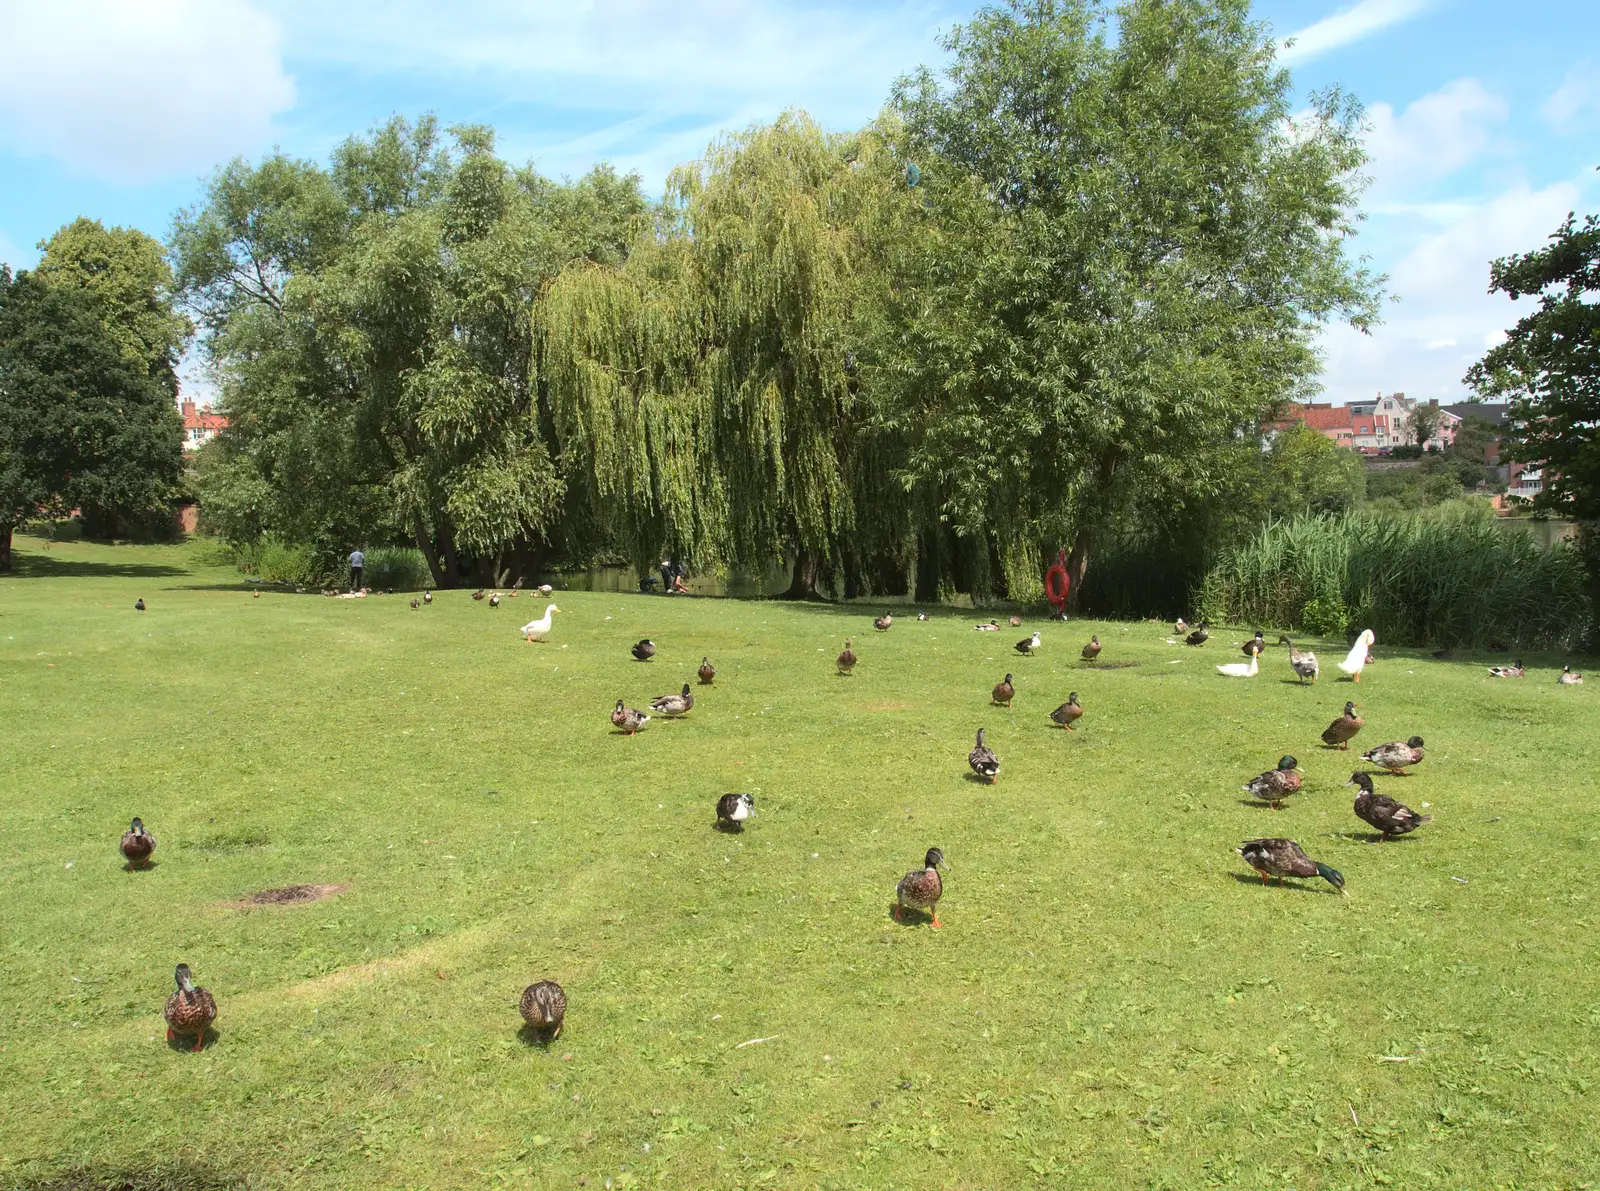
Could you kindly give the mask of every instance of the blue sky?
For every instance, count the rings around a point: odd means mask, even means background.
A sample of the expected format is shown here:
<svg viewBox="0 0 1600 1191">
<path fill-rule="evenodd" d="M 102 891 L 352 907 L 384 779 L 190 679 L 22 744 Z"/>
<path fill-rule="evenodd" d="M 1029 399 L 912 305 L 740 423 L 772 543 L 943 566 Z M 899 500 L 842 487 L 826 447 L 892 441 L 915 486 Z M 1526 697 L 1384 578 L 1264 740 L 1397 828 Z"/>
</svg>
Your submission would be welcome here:
<svg viewBox="0 0 1600 1191">
<path fill-rule="evenodd" d="M 0 262 L 31 266 L 37 241 L 80 214 L 165 236 L 175 210 L 197 201 L 209 171 L 236 153 L 255 158 L 275 147 L 320 160 L 334 142 L 397 113 L 495 125 L 505 154 L 554 175 L 576 175 L 602 159 L 639 172 L 655 192 L 672 164 L 694 157 L 716 133 L 799 105 L 833 128 L 852 127 L 874 116 L 896 75 L 939 58 L 938 32 L 969 17 L 975 5 L 944 0 L 465 0 L 455 3 L 300 0 L 0 0 Z M 1374 159 L 1359 250 L 1392 279 L 1384 324 L 1368 337 L 1337 328 L 1324 335 L 1326 397 L 1343 402 L 1383 390 L 1457 400 L 1462 372 L 1515 316 L 1511 302 L 1485 294 L 1489 258 L 1537 245 L 1570 210 L 1600 210 L 1600 2 L 1585 0 L 1260 0 L 1255 14 L 1295 44 L 1285 52 L 1301 94 L 1338 83 L 1368 105 Z"/>
</svg>

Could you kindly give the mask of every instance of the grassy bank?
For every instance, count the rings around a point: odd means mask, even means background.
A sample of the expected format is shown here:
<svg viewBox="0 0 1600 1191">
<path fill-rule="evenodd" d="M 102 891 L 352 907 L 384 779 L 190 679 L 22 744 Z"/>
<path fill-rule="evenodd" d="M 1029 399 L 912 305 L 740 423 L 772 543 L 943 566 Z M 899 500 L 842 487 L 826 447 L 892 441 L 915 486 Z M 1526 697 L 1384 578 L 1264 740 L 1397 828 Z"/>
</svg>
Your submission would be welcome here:
<svg viewBox="0 0 1600 1191">
<path fill-rule="evenodd" d="M 1595 1125 L 1600 687 L 1558 688 L 1559 656 L 1528 654 L 1529 679 L 1494 682 L 1467 651 L 1448 664 L 1380 643 L 1363 683 L 1292 684 L 1280 649 L 1248 683 L 1217 677 L 1239 631 L 1187 650 L 1152 623 L 1042 624 L 1044 650 L 1028 659 L 954 614 L 876 634 L 858 609 L 564 593 L 550 644 L 524 645 L 514 628 L 544 607 L 524 596 L 493 610 L 453 590 L 419 613 L 401 596 L 349 600 L 249 590 L 230 567 L 195 565 L 187 548 L 108 548 L 22 539 L 20 577 L 0 579 L 1 907 L 8 978 L 0 992 L 0 1186 L 31 1186 L 74 1166 L 102 1181 L 137 1172 L 152 1186 L 391 1187 L 1140 1187 L 1579 1187 L 1600 1167 Z M 1430 753 L 1415 777 L 1377 782 L 1436 820 L 1409 840 L 1373 847 L 1344 787 L 1355 758 L 1318 749 L 1318 732 L 1355 695 L 1368 720 L 1360 745 L 1421 733 Z M 1320 883 L 1263 888 L 1231 849 L 1259 834 L 1290 834 L 1348 878 L 1348 901 Z M 160 1008 L 181 959 L 220 1000 L 216 1038 L 198 1055 L 164 1045 Z M 894 881 L 936 843 L 951 861 L 941 932 L 889 920 Z M 689 682 L 703 654 L 720 670 L 688 719 L 620 738 L 605 714 Z M 517 994 L 541 975 L 567 987 L 568 1029 L 548 1052 L 518 1038 Z M 1288 750 L 1304 762 L 1308 789 L 1280 813 L 1248 802 L 1238 785 Z M 160 838 L 154 869 L 123 872 L 115 841 L 134 813 Z M 754 790 L 758 815 L 742 837 L 711 829 L 715 796 Z M 998 786 L 968 781 L 965 756 L 981 724 L 1004 764 Z M 305 882 L 341 888 L 311 905 L 251 906 L 251 893 Z M 1048 729 L 1044 716 L 1073 689 L 1089 711 L 1075 734 Z M 857 676 L 835 678 L 831 661 L 846 633 L 857 635 Z M 988 706 L 989 688 L 1011 670 L 1019 692 L 1011 710 Z M 654 662 L 634 663 L 626 646 L 645 635 L 661 646 Z M 1107 647 L 1093 669 L 1077 659 L 1091 630 Z"/>
</svg>

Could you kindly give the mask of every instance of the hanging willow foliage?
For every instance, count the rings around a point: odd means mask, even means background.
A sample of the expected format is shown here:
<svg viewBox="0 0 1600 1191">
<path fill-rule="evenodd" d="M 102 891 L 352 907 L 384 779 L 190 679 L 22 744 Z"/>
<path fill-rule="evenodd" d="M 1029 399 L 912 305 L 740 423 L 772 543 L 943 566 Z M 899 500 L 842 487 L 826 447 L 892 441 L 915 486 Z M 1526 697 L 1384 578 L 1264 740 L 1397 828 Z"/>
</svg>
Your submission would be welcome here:
<svg viewBox="0 0 1600 1191">
<path fill-rule="evenodd" d="M 658 223 L 619 268 L 573 265 L 548 286 L 534 312 L 536 374 L 553 419 L 569 490 L 585 497 L 637 564 L 646 564 L 665 550 L 698 563 L 761 566 L 792 549 L 838 565 L 857 526 L 863 482 L 857 482 L 849 347 L 851 326 L 870 255 L 871 208 L 906 200 L 893 183 L 892 164 L 874 135 L 830 136 L 799 112 L 717 141 L 702 160 L 674 171 Z"/>
</svg>

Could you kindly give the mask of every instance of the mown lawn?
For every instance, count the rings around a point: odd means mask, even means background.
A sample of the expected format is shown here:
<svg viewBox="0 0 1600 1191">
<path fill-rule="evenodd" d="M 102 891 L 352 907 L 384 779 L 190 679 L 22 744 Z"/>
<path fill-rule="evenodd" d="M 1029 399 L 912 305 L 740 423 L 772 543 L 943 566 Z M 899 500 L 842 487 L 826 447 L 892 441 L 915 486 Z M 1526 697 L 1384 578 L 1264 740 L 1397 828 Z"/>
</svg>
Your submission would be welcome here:
<svg viewBox="0 0 1600 1191">
<path fill-rule="evenodd" d="M 1239 658 L 1236 627 L 1200 650 L 1167 644 L 1170 625 L 1041 622 L 1045 648 L 1030 660 L 952 612 L 873 633 L 868 609 L 563 593 L 551 644 L 524 645 L 515 628 L 544 606 L 523 596 L 495 610 L 452 591 L 417 613 L 402 595 L 351 601 L 249 589 L 187 548 L 108 548 L 18 539 L 23 574 L 0 582 L 0 950 L 0 1185 L 185 1187 L 626 1188 L 1569 1188 L 1599 1184 L 1600 682 L 1558 688 L 1559 658 L 1530 656 L 1526 680 L 1490 681 L 1479 656 L 1444 662 L 1383 645 L 1359 688 L 1329 679 L 1343 643 L 1319 642 L 1324 681 L 1301 688 L 1275 648 L 1255 681 L 1227 681 L 1212 666 Z M 1320 749 L 1318 733 L 1353 695 L 1368 721 L 1359 746 L 1421 733 L 1430 751 L 1416 775 L 1377 784 L 1436 818 L 1411 839 L 1376 846 L 1350 811 L 1354 757 Z M 1348 900 L 1320 881 L 1264 888 L 1232 851 L 1243 838 L 1288 834 L 1348 877 Z M 166 1046 L 160 1009 L 181 959 L 219 999 L 218 1032 L 200 1055 Z M 952 864 L 938 931 L 889 919 L 894 882 L 936 843 Z M 703 654 L 720 669 L 688 720 L 616 736 L 606 713 L 690 682 Z M 566 1032 L 548 1052 L 519 1038 L 518 993 L 542 975 L 561 980 L 570 1002 Z M 1308 790 L 1278 814 L 1248 801 L 1239 784 L 1288 751 L 1302 760 Z M 124 872 L 116 841 L 134 813 L 159 837 L 156 868 Z M 241 908 L 251 892 L 303 882 L 346 887 L 313 905 Z M 742 837 L 711 829 L 717 794 L 753 790 L 758 814 Z M 965 756 L 981 724 L 1004 764 L 994 788 L 968 780 Z M 1088 710 L 1075 734 L 1044 720 L 1072 689 Z M 838 679 L 831 662 L 847 632 L 857 635 L 857 675 Z M 1009 669 L 1019 691 L 1010 711 L 989 706 L 988 690 Z M 1077 660 L 1091 630 L 1107 645 L 1095 668 Z M 661 652 L 643 665 L 626 648 L 648 634 Z"/>
</svg>

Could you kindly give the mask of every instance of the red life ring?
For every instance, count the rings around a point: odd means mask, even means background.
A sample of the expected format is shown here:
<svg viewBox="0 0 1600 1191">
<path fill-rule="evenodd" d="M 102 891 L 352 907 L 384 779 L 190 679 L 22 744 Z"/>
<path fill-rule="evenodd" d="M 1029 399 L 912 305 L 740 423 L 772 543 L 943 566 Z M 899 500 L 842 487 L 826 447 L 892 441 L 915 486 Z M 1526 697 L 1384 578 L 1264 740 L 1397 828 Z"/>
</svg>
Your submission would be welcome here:
<svg viewBox="0 0 1600 1191">
<path fill-rule="evenodd" d="M 1060 549 L 1057 562 L 1048 569 L 1045 576 L 1045 585 L 1048 602 L 1060 612 L 1064 607 L 1070 587 L 1070 580 L 1066 567 L 1066 552 Z"/>
</svg>

